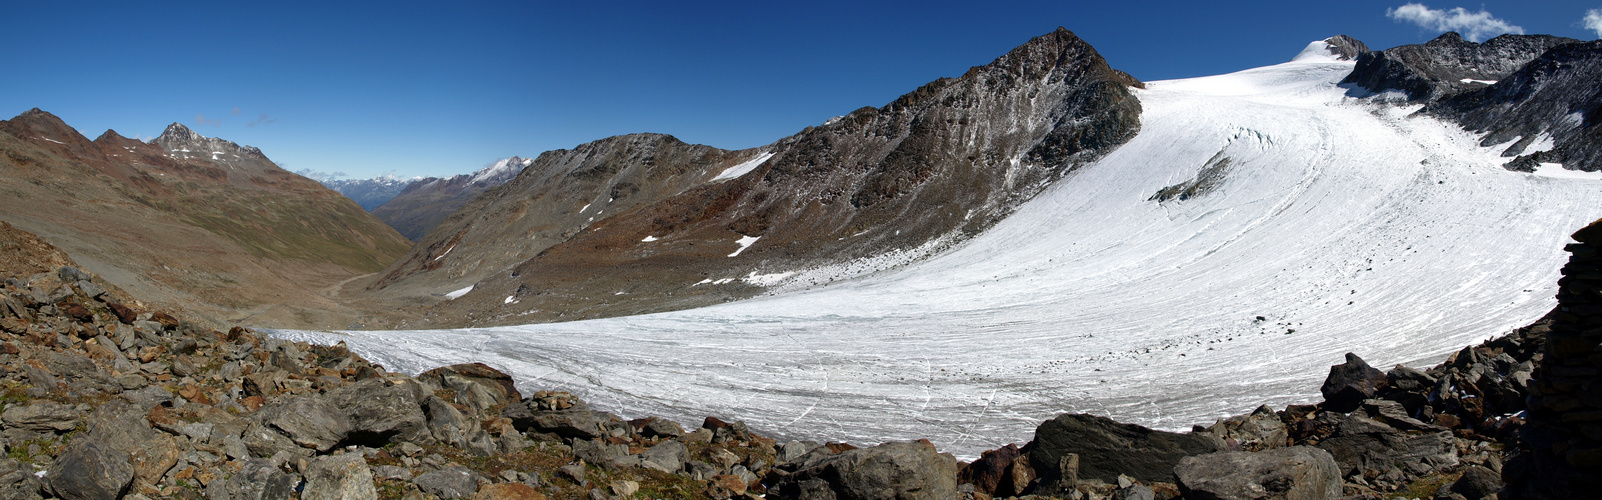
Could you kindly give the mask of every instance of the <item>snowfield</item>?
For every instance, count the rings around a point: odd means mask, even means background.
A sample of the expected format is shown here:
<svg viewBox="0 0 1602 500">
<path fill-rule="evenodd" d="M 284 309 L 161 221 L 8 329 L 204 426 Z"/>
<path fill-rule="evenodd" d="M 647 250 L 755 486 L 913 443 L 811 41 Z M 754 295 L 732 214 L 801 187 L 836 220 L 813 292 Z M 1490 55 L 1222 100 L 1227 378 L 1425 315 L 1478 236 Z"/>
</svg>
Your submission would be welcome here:
<svg viewBox="0 0 1602 500">
<path fill-rule="evenodd" d="M 1031 439 L 1038 423 L 1063 412 L 1087 412 L 1163 429 L 1183 429 L 1255 408 L 1317 401 L 1327 367 L 1354 351 L 1377 367 L 1433 365 L 1450 352 L 1529 323 L 1551 310 L 1568 234 L 1602 215 L 1602 179 L 1543 166 L 1539 175 L 1505 171 L 1499 147 L 1479 148 L 1478 139 L 1450 124 L 1351 97 L 1336 85 L 1353 63 L 1300 56 L 1295 62 L 1213 77 L 1153 82 L 1137 93 L 1144 107 L 1141 134 L 1102 160 L 1073 172 L 988 232 L 945 253 L 865 278 L 711 307 L 653 315 L 553 324 L 441 331 L 273 332 L 280 337 L 326 343 L 344 341 L 355 351 L 392 369 L 412 373 L 447 364 L 480 361 L 512 373 L 524 391 L 564 388 L 595 406 L 630 418 L 655 414 L 695 426 L 706 415 L 742 420 L 768 436 L 868 443 L 929 437 L 940 449 L 971 458 L 983 450 Z M 1153 195 L 1167 186 L 1191 186 L 1187 195 L 1154 202 Z"/>
</svg>

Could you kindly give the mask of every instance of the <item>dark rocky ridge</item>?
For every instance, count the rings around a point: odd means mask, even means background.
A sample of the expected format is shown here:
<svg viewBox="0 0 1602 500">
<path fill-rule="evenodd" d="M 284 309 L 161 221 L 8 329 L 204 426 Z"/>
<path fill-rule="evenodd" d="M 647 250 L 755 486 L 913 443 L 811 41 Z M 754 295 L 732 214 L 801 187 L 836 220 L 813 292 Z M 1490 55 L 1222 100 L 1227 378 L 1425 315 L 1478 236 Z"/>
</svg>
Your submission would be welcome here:
<svg viewBox="0 0 1602 500">
<path fill-rule="evenodd" d="M 610 316 L 700 306 L 759 293 L 762 288 L 738 281 L 689 287 L 706 279 L 794 271 L 897 251 L 909 251 L 932 242 L 961 240 L 990 226 L 1055 180 L 1128 140 L 1138 131 L 1140 105 L 1127 89 L 1140 83 L 1108 66 L 1094 49 L 1067 30 L 1061 29 L 1026 43 L 988 65 L 974 68 L 961 77 L 937 80 L 881 108 L 863 108 L 760 149 L 775 156 L 738 179 L 703 185 L 600 221 L 510 269 L 481 280 L 467 297 L 442 304 L 432 312 L 435 324 L 453 325 Z M 732 258 L 741 237 L 762 238 Z M 450 237 L 436 233 L 426 241 L 443 241 Z"/>
<path fill-rule="evenodd" d="M 1399 46 L 1382 51 L 1368 52 L 1357 57 L 1356 68 L 1340 83 L 1352 84 L 1372 92 L 1399 90 L 1405 92 L 1410 100 L 1428 101 L 1487 85 L 1463 81 L 1497 81 L 1511 74 L 1552 47 L 1578 41 L 1572 39 L 1543 35 L 1502 35 L 1482 43 L 1468 42 L 1455 32 L 1448 32 L 1424 44 Z"/>
<path fill-rule="evenodd" d="M 1502 156 L 1515 157 L 1509 168 L 1529 171 L 1539 162 L 1561 163 L 1568 169 L 1591 171 L 1602 170 L 1602 117 L 1602 55 L 1602 41 L 1557 45 L 1488 87 L 1471 90 L 1444 98 L 1427 106 L 1423 112 L 1452 120 L 1477 133 L 1484 134 L 1482 146 L 1511 143 Z M 1550 134 L 1555 146 L 1550 151 L 1525 153 L 1541 134 Z"/>
</svg>

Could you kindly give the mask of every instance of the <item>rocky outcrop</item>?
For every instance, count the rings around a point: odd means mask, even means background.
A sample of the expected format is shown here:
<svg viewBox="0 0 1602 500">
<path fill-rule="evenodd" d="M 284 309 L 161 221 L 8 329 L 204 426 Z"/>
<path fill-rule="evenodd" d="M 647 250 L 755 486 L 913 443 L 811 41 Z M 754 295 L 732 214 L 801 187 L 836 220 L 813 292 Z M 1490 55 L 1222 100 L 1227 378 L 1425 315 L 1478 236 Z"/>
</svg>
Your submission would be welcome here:
<svg viewBox="0 0 1602 500">
<path fill-rule="evenodd" d="M 1531 171 L 1540 163 L 1559 163 L 1570 170 L 1602 171 L 1602 120 L 1602 91 L 1596 84 L 1602 77 L 1602 41 L 1561 44 L 1548 50 L 1492 85 L 1463 92 L 1430 104 L 1422 112 L 1455 121 L 1469 130 L 1482 135 L 1481 146 L 1506 145 L 1501 156 L 1512 158 L 1507 167 L 1514 170 Z"/>
<path fill-rule="evenodd" d="M 1578 41 L 1572 39 L 1543 35 L 1502 35 L 1482 43 L 1468 42 L 1455 32 L 1448 32 L 1424 44 L 1400 46 L 1382 51 L 1368 52 L 1358 56 L 1355 68 L 1341 83 L 1354 85 L 1373 93 L 1395 90 L 1403 91 L 1411 101 L 1430 101 L 1471 89 L 1483 87 L 1508 76 L 1552 47 Z"/>
</svg>

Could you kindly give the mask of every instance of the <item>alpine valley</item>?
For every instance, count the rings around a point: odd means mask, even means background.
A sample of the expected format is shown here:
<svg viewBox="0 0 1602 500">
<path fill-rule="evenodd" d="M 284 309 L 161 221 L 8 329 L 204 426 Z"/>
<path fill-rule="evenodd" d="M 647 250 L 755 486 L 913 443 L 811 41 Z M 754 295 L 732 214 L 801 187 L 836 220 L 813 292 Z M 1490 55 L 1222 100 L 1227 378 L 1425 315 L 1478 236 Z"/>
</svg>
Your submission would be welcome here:
<svg viewBox="0 0 1602 500">
<path fill-rule="evenodd" d="M 109 359 L 198 382 L 199 399 L 251 408 L 233 439 L 270 470 L 311 481 L 355 449 L 393 469 L 400 492 L 449 497 L 421 481 L 460 456 L 548 452 L 579 468 L 559 475 L 479 470 L 483 498 L 495 474 L 559 498 L 627 497 L 668 477 L 628 475 L 641 468 L 695 479 L 697 496 L 739 498 L 985 498 L 1037 494 L 1044 498 L 1246 498 L 1191 454 L 1308 464 L 1306 474 L 1252 484 L 1303 492 L 1271 498 L 1404 495 L 1416 483 L 1469 499 L 1471 480 L 1487 474 L 1536 499 L 1586 490 L 1602 466 L 1601 388 L 1602 291 L 1602 127 L 1602 41 L 1508 34 L 1478 44 L 1449 33 L 1427 43 L 1375 51 L 1344 35 L 1287 48 L 1288 62 L 1217 76 L 1141 83 L 1060 27 L 956 78 L 940 78 L 880 107 L 863 107 L 760 147 L 730 151 L 649 133 L 610 137 L 529 158 L 509 157 L 472 174 L 360 187 L 372 211 L 316 182 L 280 169 L 260 151 L 173 125 L 149 143 L 107 132 L 93 141 L 37 108 L 0 125 L 0 215 L 18 248 L 53 248 L 7 283 L 7 332 Z M 353 387 L 384 391 L 422 423 L 389 426 Z M 192 325 L 131 313 L 124 338 L 111 305 L 181 313 Z M 40 333 L 52 314 L 107 335 Z M 147 491 L 165 495 L 173 478 L 138 471 Z M 345 435 L 322 435 L 321 413 L 346 419 Z M 811 441 L 905 442 L 858 450 Z M 688 450 L 659 468 L 663 442 Z M 902 488 L 863 494 L 859 481 Z M 31 381 L 36 368 L 17 367 L 12 379 Z M 687 433 L 674 422 L 704 422 L 704 430 Z M 232 442 L 211 433 L 187 443 Z M 45 492 L 75 487 L 48 478 Z"/>
</svg>

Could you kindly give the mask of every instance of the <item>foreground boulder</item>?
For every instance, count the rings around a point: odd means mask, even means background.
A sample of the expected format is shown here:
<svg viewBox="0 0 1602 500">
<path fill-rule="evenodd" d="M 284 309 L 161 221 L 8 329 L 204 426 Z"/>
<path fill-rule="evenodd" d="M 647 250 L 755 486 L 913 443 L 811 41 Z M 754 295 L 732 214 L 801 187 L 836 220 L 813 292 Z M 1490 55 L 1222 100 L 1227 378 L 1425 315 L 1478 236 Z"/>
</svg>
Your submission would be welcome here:
<svg viewBox="0 0 1602 500">
<path fill-rule="evenodd" d="M 912 442 L 891 442 L 868 448 L 850 450 L 834 454 L 812 452 L 801 464 L 785 464 L 794 468 L 782 475 L 770 492 L 777 492 L 778 498 L 807 500 L 818 499 L 858 500 L 912 500 L 919 499 L 940 500 L 957 498 L 957 463 L 950 454 L 938 453 L 932 444 L 925 440 Z"/>
<path fill-rule="evenodd" d="M 1321 500 L 1339 498 L 1342 493 L 1341 475 L 1332 454 L 1321 449 L 1303 446 L 1297 446 L 1258 452 L 1222 452 L 1182 458 L 1174 471 L 1185 498 L 1206 499 L 1250 499 Z"/>
<path fill-rule="evenodd" d="M 1444 467 L 1458 464 L 1456 441 L 1450 432 L 1403 432 L 1378 421 L 1360 416 L 1352 416 L 1341 421 L 1332 436 L 1318 443 L 1317 447 L 1329 451 L 1341 468 L 1342 476 L 1373 471 L 1383 473 L 1395 468 L 1409 474 L 1422 475 Z"/>
<path fill-rule="evenodd" d="M 419 374 L 416 379 L 432 393 L 443 389 L 453 392 L 452 402 L 467 406 L 474 414 L 482 415 L 495 406 L 516 402 L 522 399 L 510 376 L 482 363 L 469 363 L 436 368 Z"/>
<path fill-rule="evenodd" d="M 1387 386 L 1387 378 L 1385 373 L 1372 367 L 1354 353 L 1347 353 L 1345 364 L 1331 366 L 1330 372 L 1321 388 L 1321 392 L 1325 399 L 1324 407 L 1329 410 L 1346 413 L 1356 410 L 1364 400 L 1373 398 L 1379 390 Z"/>
<path fill-rule="evenodd" d="M 1096 479 L 1110 483 L 1116 482 L 1120 474 L 1146 482 L 1174 482 L 1174 468 L 1183 457 L 1223 451 L 1222 440 L 1206 434 L 1181 434 L 1154 430 L 1137 425 L 1119 423 L 1107 418 L 1083 414 L 1063 414 L 1038 426 L 1029 457 L 1046 490 L 1051 492 L 1061 475 L 1061 460 L 1071 454 L 1079 455 L 1079 478 Z"/>
<path fill-rule="evenodd" d="M 128 488 L 134 477 L 134 468 L 129 463 L 127 454 L 101 445 L 91 439 L 73 444 L 56 459 L 47 478 L 48 485 L 58 497 L 65 499 L 98 499 L 119 498 Z"/>
</svg>

